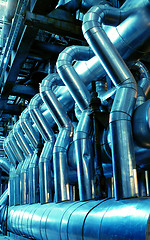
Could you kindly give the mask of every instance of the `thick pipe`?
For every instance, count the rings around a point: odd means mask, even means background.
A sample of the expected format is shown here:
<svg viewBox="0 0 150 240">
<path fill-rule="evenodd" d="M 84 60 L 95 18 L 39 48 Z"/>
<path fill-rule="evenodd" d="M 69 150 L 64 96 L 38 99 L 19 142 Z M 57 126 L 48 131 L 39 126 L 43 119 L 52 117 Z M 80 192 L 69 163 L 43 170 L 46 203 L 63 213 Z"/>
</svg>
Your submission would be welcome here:
<svg viewBox="0 0 150 240">
<path fill-rule="evenodd" d="M 77 167 L 78 183 L 80 200 L 82 201 L 86 200 L 91 199 L 94 197 L 94 184 L 93 180 L 94 172 L 94 163 L 92 154 L 91 133 L 91 120 L 89 115 L 90 111 L 87 109 L 82 112 L 76 131 L 73 139 L 75 143 L 75 148 Z"/>
<path fill-rule="evenodd" d="M 22 235 L 28 238 L 47 240 L 45 239 L 66 240 L 78 240 L 82 239 L 87 240 L 91 239 L 94 240 L 107 240 L 111 239 L 116 240 L 132 239 L 141 240 L 148 239 L 149 234 L 150 212 L 149 198 L 136 198 L 134 199 L 127 199 L 119 201 L 115 201 L 114 199 L 106 199 L 97 201 L 75 202 L 62 202 L 57 204 L 51 203 L 42 205 L 36 204 L 18 207 L 20 206 L 9 208 L 8 219 L 7 224 L 8 230 L 16 234 Z"/>
<path fill-rule="evenodd" d="M 93 53 L 89 47 L 77 46 L 71 46 L 73 47 L 68 47 L 63 51 L 60 53 L 57 62 L 57 69 L 60 76 L 64 83 L 67 87 L 70 93 L 77 104 L 82 111 L 88 107 L 90 102 L 90 95 L 86 87 L 82 81 L 81 80 L 79 74 L 77 74 L 77 73 L 72 65 L 73 61 L 78 60 L 87 60 L 91 58 L 92 55 L 93 57 Z"/>
<path fill-rule="evenodd" d="M 141 105 L 137 108 L 136 109 L 133 115 L 133 136 L 137 144 L 141 147 L 146 148 L 150 148 L 150 118 L 149 120 L 150 112 L 150 100 L 147 100 L 146 102 Z"/>
<path fill-rule="evenodd" d="M 59 55 L 57 63 L 57 69 L 60 76 L 65 84 L 68 88 L 71 94 L 81 111 L 83 112 L 81 120 L 78 125 L 75 135 L 75 151 L 77 155 L 77 169 L 79 189 L 80 200 L 87 200 L 92 198 L 92 179 L 93 169 L 91 157 L 91 152 L 87 155 L 87 150 L 85 146 L 88 145 L 89 139 L 89 134 L 90 130 L 89 125 L 90 120 L 88 114 L 88 110 L 91 98 L 90 94 L 85 85 L 81 80 L 79 74 L 77 73 L 71 63 L 75 60 L 88 60 L 93 54 L 90 48 L 86 47 L 73 46 L 67 48 Z"/>
<path fill-rule="evenodd" d="M 40 90 L 41 96 L 46 105 L 59 128 L 59 134 L 58 134 L 56 142 L 54 146 L 53 155 L 54 176 L 55 188 L 55 201 L 58 202 L 70 199 L 69 186 L 68 172 L 67 153 L 68 148 L 69 144 L 72 139 L 73 131 L 73 126 L 67 114 L 58 100 L 52 90 L 52 86 L 55 81 L 57 81 L 58 75 L 56 74 L 52 74 L 49 79 L 49 77 L 45 78 L 40 86 Z"/>
<path fill-rule="evenodd" d="M 43 203 L 51 202 L 52 200 L 52 183 L 51 178 L 52 180 L 51 173 L 51 161 L 53 149 L 55 141 L 55 137 L 53 132 L 52 130 L 49 126 L 49 124 L 46 119 L 42 113 L 40 109 L 40 107 L 43 102 L 40 96 L 40 94 L 36 94 L 31 100 L 29 106 L 29 112 L 31 117 L 35 123 L 45 142 L 39 161 L 39 167 L 40 187 L 40 201 L 43 205 Z"/>
<path fill-rule="evenodd" d="M 103 67 L 114 84 L 115 85 L 121 84 L 120 88 L 117 90 L 110 114 L 110 121 L 109 119 L 112 142 L 112 158 L 113 166 L 114 186 L 115 196 L 116 200 L 123 198 L 136 196 L 137 192 L 136 191 L 137 187 L 136 166 L 133 145 L 133 140 L 131 126 L 131 118 L 135 102 L 137 92 L 136 83 L 133 76 L 129 70 L 125 63 L 120 56 L 118 52 L 100 25 L 104 22 L 106 24 L 118 24 L 116 17 L 115 19 L 116 12 L 121 11 L 115 9 L 108 6 L 97 6 L 90 9 L 84 17 L 83 22 L 83 30 L 84 36 L 91 47 L 99 59 Z M 124 139 L 124 142 L 120 141 L 120 139 Z M 127 102 L 127 105 L 123 104 Z M 114 14 L 112 17 L 112 13 Z"/>
</svg>

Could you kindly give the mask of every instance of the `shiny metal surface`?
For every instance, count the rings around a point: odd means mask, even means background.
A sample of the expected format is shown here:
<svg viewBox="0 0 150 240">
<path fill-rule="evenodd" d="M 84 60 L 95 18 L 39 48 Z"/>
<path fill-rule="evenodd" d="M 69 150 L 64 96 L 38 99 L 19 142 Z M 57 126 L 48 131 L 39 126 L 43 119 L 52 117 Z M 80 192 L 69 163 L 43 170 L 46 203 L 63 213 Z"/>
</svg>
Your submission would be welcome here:
<svg viewBox="0 0 150 240">
<path fill-rule="evenodd" d="M 14 194 L 13 192 L 14 196 L 14 205 L 20 205 L 21 201 L 21 197 L 20 195 L 21 191 L 20 178 L 21 171 L 23 163 L 24 162 L 20 162 L 15 170 L 14 175 L 15 175 L 14 178 Z"/>
<path fill-rule="evenodd" d="M 26 154 L 24 155 L 30 155 L 34 152 L 33 151 L 30 146 L 29 143 L 28 139 L 26 138 L 22 130 L 20 125 L 20 121 L 19 121 L 14 125 L 13 132 L 14 136 L 16 140 L 19 144 L 19 145 L 24 153 Z"/>
<path fill-rule="evenodd" d="M 129 199 L 118 201 L 113 200 L 115 199 L 106 199 L 97 201 L 75 202 L 64 202 L 56 204 L 52 203 L 44 205 L 37 204 L 14 207 L 9 208 L 8 221 L 8 230 L 18 234 L 37 239 L 76 240 L 84 239 L 86 240 L 93 239 L 97 240 L 99 239 L 103 240 L 112 239 L 148 239 L 149 231 L 149 215 L 150 213 L 149 198 L 138 198 L 133 199 Z"/>
<path fill-rule="evenodd" d="M 46 141 L 50 139 L 51 139 L 51 135 L 53 135 L 53 132 L 52 134 L 51 129 L 49 125 L 49 121 L 48 123 L 47 121 L 40 110 L 40 107 L 43 102 L 40 96 L 40 94 L 36 94 L 31 100 L 29 106 L 29 112 L 32 119 L 35 123 L 44 140 Z"/>
<path fill-rule="evenodd" d="M 72 65 L 72 62 L 76 60 L 85 60 L 90 59 L 93 54 L 93 53 L 90 48 L 81 46 L 71 46 L 73 47 L 68 47 L 63 51 L 60 54 L 57 61 L 57 69 L 60 76 L 63 81 L 64 82 L 73 98 L 81 110 L 84 110 L 89 105 L 90 101 L 90 95 L 87 89 L 84 84 L 81 80 L 79 74 L 77 73 Z"/>
<path fill-rule="evenodd" d="M 93 173 L 94 169 L 93 154 L 91 140 L 91 120 L 89 115 L 89 111 L 88 109 L 83 111 L 75 133 L 73 138 L 75 145 L 76 161 L 77 165 L 77 169 L 78 183 L 80 200 L 82 201 L 90 199 L 94 198 L 93 197 L 94 188 L 93 183 Z"/>
<path fill-rule="evenodd" d="M 20 123 L 23 130 L 26 134 L 28 136 L 29 140 L 35 149 L 37 146 L 39 137 L 37 133 L 33 127 L 32 124 L 34 123 L 32 122 L 30 117 L 28 108 L 27 108 L 22 112 L 21 117 L 21 119 Z"/>
<path fill-rule="evenodd" d="M 55 94 L 53 93 L 52 88 L 53 83 L 58 80 L 59 81 L 58 75 L 56 74 L 52 74 L 50 78 L 47 79 L 45 78 L 42 83 L 40 87 L 40 93 L 42 98 L 59 128 L 59 132 L 53 151 L 53 159 L 54 175 L 55 197 L 55 201 L 58 202 L 66 200 L 70 200 L 68 172 L 67 153 L 68 148 L 69 144 L 72 139 L 73 131 L 73 126 L 67 114 L 58 100 Z"/>
<path fill-rule="evenodd" d="M 7 138 L 6 137 L 3 143 L 3 147 L 6 154 L 7 155 L 10 162 L 10 164 L 11 162 L 13 166 L 16 166 L 16 159 L 13 152 L 12 151 L 11 147 L 10 146 Z"/>
<path fill-rule="evenodd" d="M 23 161 L 24 160 L 24 156 L 22 151 L 18 145 L 16 141 L 16 140 L 13 135 L 13 132 L 12 129 L 7 137 L 11 147 L 16 158 L 19 162 Z"/>
<path fill-rule="evenodd" d="M 36 203 L 40 202 L 39 201 L 39 158 L 38 149 L 35 149 L 30 162 L 29 167 L 29 204 Z"/>
<path fill-rule="evenodd" d="M 38 94 L 30 101 L 29 110 L 30 114 L 38 129 L 42 136 L 45 141 L 45 144 L 40 157 L 39 162 L 39 167 L 40 187 L 40 202 L 42 203 L 51 202 L 52 200 L 52 191 L 51 172 L 51 161 L 53 149 L 55 141 L 55 137 L 49 123 L 44 116 L 41 111 L 40 107 L 43 102 L 40 96 L 40 94 Z"/>
<path fill-rule="evenodd" d="M 40 188 L 40 200 L 41 204 L 51 202 L 53 198 L 52 193 L 53 188 L 52 181 L 52 163 L 53 149 L 55 141 L 55 138 L 53 138 L 53 141 L 46 141 L 44 144 L 44 146 L 42 152 L 40 156 L 39 163 L 39 170 Z"/>
<path fill-rule="evenodd" d="M 9 174 L 10 169 L 11 165 L 8 160 L 9 159 L 2 157 L 4 158 L 0 157 L 0 168 L 5 172 L 8 174 Z"/>
<path fill-rule="evenodd" d="M 83 30 L 84 36 L 94 52 L 98 57 L 103 67 L 114 84 L 115 85 L 122 84 L 117 91 L 115 97 L 112 107 L 110 115 L 110 127 L 112 143 L 112 159 L 113 167 L 114 185 L 115 197 L 117 200 L 123 198 L 134 196 L 137 194 L 136 191 L 137 180 L 134 174 L 136 167 L 133 146 L 133 140 L 131 132 L 131 118 L 135 102 L 136 94 L 136 83 L 133 76 L 124 62 L 116 49 L 100 25 L 104 22 L 103 21 L 107 23 L 107 19 L 109 21 L 110 14 L 109 13 L 109 6 L 107 6 L 103 9 L 99 6 L 95 6 L 90 9 L 85 15 L 83 21 Z M 123 142 L 119 140 L 123 138 Z M 114 20 L 115 18 L 115 11 L 114 13 Z M 95 34 L 92 34 L 94 30 Z M 114 23 L 112 18 L 112 23 Z M 120 173 L 118 176 L 118 172 Z"/>
<path fill-rule="evenodd" d="M 135 111 L 133 117 L 133 135 L 135 140 L 138 145 L 144 148 L 150 148 L 150 124 L 149 120 L 150 112 L 150 100 L 147 100 L 147 101 L 138 107 Z"/>
<path fill-rule="evenodd" d="M 31 159 L 31 155 L 30 155 L 28 156 L 27 156 L 22 166 L 20 174 L 20 202 L 21 204 L 25 204 L 29 203 L 29 166 Z"/>
</svg>

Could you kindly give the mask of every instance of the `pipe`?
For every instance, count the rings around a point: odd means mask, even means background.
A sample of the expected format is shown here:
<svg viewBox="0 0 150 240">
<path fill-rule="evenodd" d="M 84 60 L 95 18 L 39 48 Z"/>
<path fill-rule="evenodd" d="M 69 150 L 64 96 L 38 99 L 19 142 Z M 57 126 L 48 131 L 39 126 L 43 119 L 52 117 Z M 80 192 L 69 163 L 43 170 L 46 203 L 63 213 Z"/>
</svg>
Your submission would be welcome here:
<svg viewBox="0 0 150 240">
<path fill-rule="evenodd" d="M 22 130 L 23 130 L 28 137 L 29 140 L 34 148 L 36 148 L 38 144 L 39 138 L 38 134 L 37 133 L 34 128 L 33 128 L 31 119 L 30 117 L 28 108 L 26 108 L 22 113 L 21 115 L 20 122 Z"/>
<path fill-rule="evenodd" d="M 63 202 L 56 204 L 52 203 L 41 205 L 37 204 L 13 207 L 9 208 L 8 219 L 7 224 L 8 230 L 16 234 L 22 235 L 28 238 L 39 239 L 51 239 L 60 240 L 58 239 L 67 240 L 77 240 L 81 239 L 88 240 L 90 239 L 101 240 L 115 239 L 113 240 L 134 239 L 140 240 L 148 239 L 150 216 L 150 207 L 148 198 L 136 198 L 134 199 L 127 199 L 119 201 L 115 201 L 114 199 L 106 199 L 97 201 L 73 202 Z"/>
<path fill-rule="evenodd" d="M 137 91 L 136 83 L 133 76 L 129 70 L 125 63 L 120 56 L 118 52 L 100 25 L 103 23 L 107 24 L 108 23 L 117 24 L 115 16 L 120 10 L 117 10 L 108 6 L 95 6 L 88 11 L 85 15 L 83 21 L 83 32 L 84 36 L 94 52 L 99 59 L 103 67 L 114 84 L 115 85 L 121 84 L 120 88 L 117 90 L 110 114 L 110 120 L 109 120 L 112 142 L 112 157 L 113 169 L 114 183 L 115 199 L 118 200 L 122 198 L 132 197 L 136 195 L 137 184 L 136 167 L 134 152 L 133 148 L 133 140 L 131 126 L 131 118 L 135 102 Z M 120 139 L 124 139 L 124 142 L 120 141 Z M 127 103 L 126 105 L 123 103 Z"/>
<path fill-rule="evenodd" d="M 52 180 L 51 173 L 51 161 L 53 149 L 55 141 L 55 137 L 53 132 L 51 128 L 49 127 L 49 123 L 47 122 L 40 109 L 40 107 L 43 102 L 40 96 L 40 94 L 36 94 L 31 100 L 29 106 L 29 112 L 32 119 L 35 123 L 45 142 L 44 147 L 41 154 L 39 162 L 39 167 L 40 187 L 40 201 L 43 205 L 43 203 L 51 202 L 52 200 L 52 183 L 51 178 Z"/>
<path fill-rule="evenodd" d="M 19 145 L 24 153 L 26 154 L 24 155 L 32 155 L 33 151 L 30 146 L 29 143 L 28 139 L 25 136 L 21 128 L 20 124 L 20 120 L 16 123 L 15 124 L 13 129 L 13 133 L 16 140 L 19 144 Z"/>
<path fill-rule="evenodd" d="M 53 163 L 54 171 L 55 193 L 55 201 L 58 202 L 70 199 L 68 173 L 67 152 L 69 144 L 72 138 L 73 132 L 73 126 L 71 122 L 71 121 L 56 97 L 52 90 L 52 85 L 57 79 L 58 75 L 56 74 L 52 74 L 49 79 L 45 78 L 40 86 L 40 93 L 42 98 L 50 112 L 55 121 L 59 128 L 59 132 L 53 151 Z"/>
<path fill-rule="evenodd" d="M 60 76 L 64 83 L 67 87 L 70 93 L 77 104 L 81 110 L 83 110 L 89 106 L 90 100 L 90 95 L 87 89 L 72 65 L 73 61 L 78 60 L 86 60 L 90 59 L 91 56 L 93 56 L 93 53 L 89 47 L 79 46 L 71 46 L 73 47 L 68 47 L 63 51 L 60 53 L 57 62 L 57 70 Z"/>
<path fill-rule="evenodd" d="M 20 205 L 21 201 L 21 194 L 19 193 L 21 193 L 20 189 L 21 191 L 20 177 L 21 169 L 22 171 L 23 162 L 19 162 L 18 166 L 17 167 L 14 172 L 14 205 L 17 206 L 15 205 Z"/>
<path fill-rule="evenodd" d="M 3 219 L 4 209 L 7 203 L 8 199 L 8 188 L 7 188 L 4 193 L 0 196 L 0 224 L 2 224 Z"/>
<path fill-rule="evenodd" d="M 137 108 L 136 109 L 133 115 L 133 135 L 134 139 L 138 145 L 139 146 L 145 148 L 150 148 L 150 122 L 149 118 L 150 106 L 150 100 L 147 100 L 146 102 L 141 105 Z"/>
<path fill-rule="evenodd" d="M 9 135 L 7 137 L 9 143 L 14 154 L 16 158 L 19 162 L 24 161 L 24 157 L 23 153 L 17 143 L 16 140 L 13 135 L 13 131 L 11 130 L 9 133 Z"/>
<path fill-rule="evenodd" d="M 5 172 L 8 174 L 9 174 L 10 168 L 10 163 L 9 163 L 7 158 L 2 158 L 1 156 L 0 161 L 0 168 Z"/>
<path fill-rule="evenodd" d="M 16 166 L 16 159 L 13 152 L 12 153 L 12 148 L 11 150 L 10 146 L 8 142 L 8 140 L 6 137 L 3 143 L 3 147 L 5 152 L 8 157 L 9 161 L 11 162 L 13 166 Z"/>
<path fill-rule="evenodd" d="M 73 60 L 88 60 L 93 54 L 90 48 L 86 47 L 73 46 L 67 48 L 59 55 L 57 63 L 57 69 L 60 76 L 65 84 L 68 88 L 72 96 L 80 109 L 83 113 L 80 121 L 79 121 L 77 129 L 75 135 L 75 151 L 77 155 L 77 170 L 79 189 L 80 200 L 84 200 L 91 199 L 93 195 L 92 177 L 93 171 L 93 166 L 91 156 L 91 151 L 88 155 L 86 147 L 89 143 L 89 134 L 90 130 L 89 125 L 90 119 L 88 110 L 91 98 L 89 92 L 72 65 Z M 89 173 L 92 172 L 92 174 Z"/>
<path fill-rule="evenodd" d="M 28 140 L 23 133 L 23 132 L 20 125 L 20 119 L 14 126 L 13 130 L 14 136 L 18 142 L 20 146 L 24 152 L 26 156 L 26 157 L 23 163 L 20 174 L 20 200 L 21 204 L 27 204 L 29 200 L 28 201 L 29 189 L 29 178 L 28 180 L 29 174 L 29 165 L 32 157 L 33 151 L 30 146 Z M 18 174 L 19 176 L 19 171 Z"/>
<path fill-rule="evenodd" d="M 76 159 L 77 167 L 78 183 L 80 200 L 82 201 L 90 199 L 92 199 L 94 195 L 94 183 L 93 179 L 94 175 L 94 163 L 92 154 L 91 133 L 91 119 L 89 115 L 90 112 L 88 108 L 82 112 L 76 131 L 73 139 L 75 143 L 75 147 Z"/>
</svg>

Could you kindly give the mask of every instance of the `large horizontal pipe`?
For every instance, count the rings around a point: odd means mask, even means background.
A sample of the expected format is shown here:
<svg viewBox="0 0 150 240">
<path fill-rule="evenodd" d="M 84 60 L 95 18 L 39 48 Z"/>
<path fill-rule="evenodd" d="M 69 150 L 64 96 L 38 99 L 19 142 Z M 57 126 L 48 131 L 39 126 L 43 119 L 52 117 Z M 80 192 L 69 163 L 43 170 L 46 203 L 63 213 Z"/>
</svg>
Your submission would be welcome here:
<svg viewBox="0 0 150 240">
<path fill-rule="evenodd" d="M 30 238 L 46 240 L 48 239 L 57 240 L 82 240 L 80 239 L 89 240 L 103 240 L 118 239 L 122 240 L 127 239 L 132 239 L 141 240 L 148 239 L 149 234 L 150 214 L 150 209 L 149 198 L 137 198 L 133 199 L 129 199 L 117 201 L 113 199 L 106 199 L 98 201 L 74 202 L 51 203 L 42 205 L 38 204 L 19 206 L 9 208 L 7 227 L 9 231 Z"/>
</svg>

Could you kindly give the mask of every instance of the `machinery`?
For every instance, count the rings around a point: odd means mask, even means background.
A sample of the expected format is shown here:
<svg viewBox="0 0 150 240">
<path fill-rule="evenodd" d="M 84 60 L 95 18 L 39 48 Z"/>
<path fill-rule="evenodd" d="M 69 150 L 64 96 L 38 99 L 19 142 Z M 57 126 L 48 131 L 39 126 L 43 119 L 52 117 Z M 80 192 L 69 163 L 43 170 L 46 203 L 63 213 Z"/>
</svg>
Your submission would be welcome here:
<svg viewBox="0 0 150 240">
<path fill-rule="evenodd" d="M 150 239 L 150 103 L 150 0 L 107 1 L 98 0 L 78 1 L 73 0 L 47 1 L 8 0 L 1 31 L 1 45 L 2 53 L 0 70 L 1 112 L 1 142 L 2 147 L 0 162 L 2 187 L 5 179 L 5 187 L 0 199 L 0 218 L 1 228 L 5 233 L 26 238 L 48 240 L 65 240 Z"/>
</svg>

